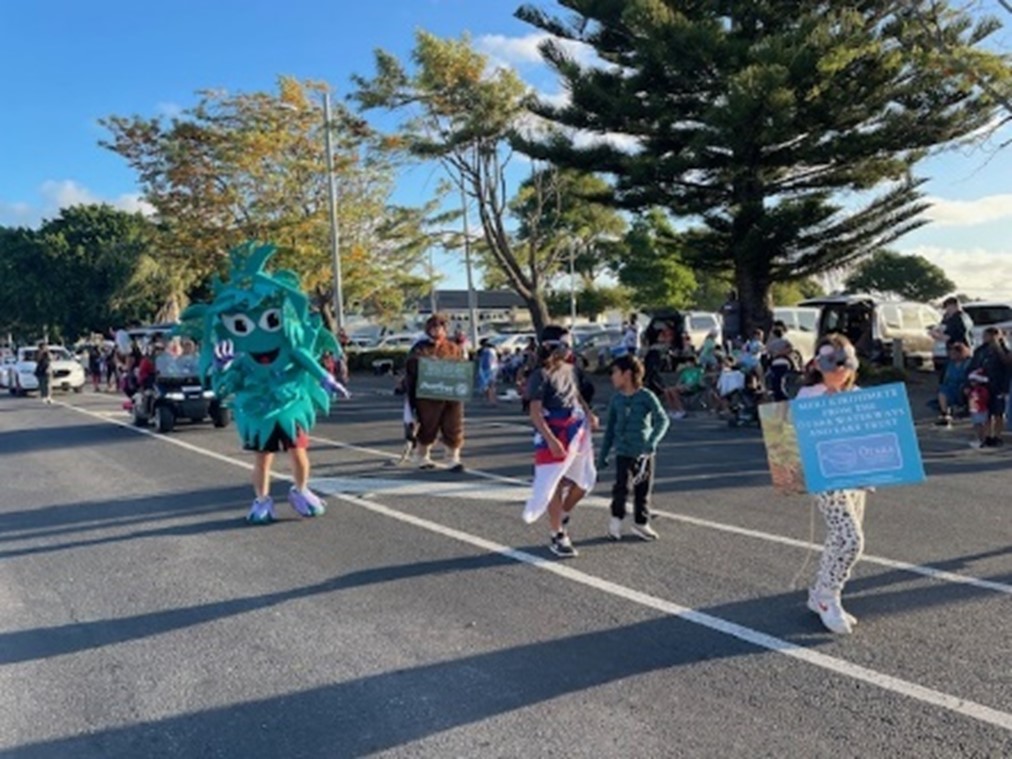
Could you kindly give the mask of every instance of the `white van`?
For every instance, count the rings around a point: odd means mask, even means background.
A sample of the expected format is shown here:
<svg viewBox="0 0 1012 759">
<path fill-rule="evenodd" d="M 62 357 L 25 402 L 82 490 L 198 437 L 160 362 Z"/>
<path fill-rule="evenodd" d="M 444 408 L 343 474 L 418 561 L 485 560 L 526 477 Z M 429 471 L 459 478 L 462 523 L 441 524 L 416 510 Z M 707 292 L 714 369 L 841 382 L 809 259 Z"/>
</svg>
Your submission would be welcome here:
<svg viewBox="0 0 1012 759">
<path fill-rule="evenodd" d="M 773 315 L 774 321 L 780 321 L 784 323 L 788 331 L 786 337 L 801 356 L 803 362 L 806 363 L 814 357 L 815 348 L 818 338 L 818 328 L 821 309 L 817 307 L 793 306 L 794 307 L 780 306 L 773 308 Z"/>
<path fill-rule="evenodd" d="M 929 330 L 941 321 L 941 313 L 930 304 L 907 301 L 885 301 L 868 294 L 844 294 L 814 298 L 801 302 L 801 306 L 821 308 L 817 337 L 835 332 L 843 334 L 851 340 L 860 356 L 876 363 L 889 363 L 892 359 L 893 340 L 902 339 L 905 359 L 926 365 L 932 361 L 934 342 Z"/>
</svg>

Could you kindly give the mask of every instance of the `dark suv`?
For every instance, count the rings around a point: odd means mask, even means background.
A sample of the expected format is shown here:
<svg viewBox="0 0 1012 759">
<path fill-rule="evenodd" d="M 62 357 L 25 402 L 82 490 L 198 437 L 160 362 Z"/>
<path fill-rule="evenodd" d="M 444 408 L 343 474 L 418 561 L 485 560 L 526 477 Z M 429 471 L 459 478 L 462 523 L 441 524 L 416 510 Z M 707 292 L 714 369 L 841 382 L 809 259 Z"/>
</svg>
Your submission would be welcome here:
<svg viewBox="0 0 1012 759">
<path fill-rule="evenodd" d="M 665 371 L 672 371 L 683 362 L 696 354 L 686 327 L 685 315 L 677 310 L 671 309 L 653 313 L 643 333 L 642 342 L 644 346 L 655 344 L 662 328 L 666 327 L 672 330 L 674 337 L 667 358 L 670 365 L 664 367 Z"/>
</svg>

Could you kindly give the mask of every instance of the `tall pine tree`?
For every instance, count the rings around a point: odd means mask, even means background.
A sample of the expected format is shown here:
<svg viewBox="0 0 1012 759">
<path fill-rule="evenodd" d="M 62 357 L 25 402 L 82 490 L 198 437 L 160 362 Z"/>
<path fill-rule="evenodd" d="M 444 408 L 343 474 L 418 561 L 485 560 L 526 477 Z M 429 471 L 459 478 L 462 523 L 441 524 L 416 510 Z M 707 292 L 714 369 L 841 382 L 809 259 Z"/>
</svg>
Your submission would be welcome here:
<svg viewBox="0 0 1012 759">
<path fill-rule="evenodd" d="M 939 0 L 832 2 L 772 0 L 557 0 L 572 13 L 563 20 L 529 5 L 518 10 L 517 17 L 553 35 L 540 48 L 571 97 L 567 104 L 536 103 L 535 112 L 559 126 L 561 133 L 522 145 L 526 153 L 566 166 L 614 175 L 612 202 L 623 208 L 664 207 L 673 215 L 699 222 L 687 239 L 686 255 L 700 270 L 732 270 L 748 324 L 766 324 L 770 317 L 772 283 L 806 277 L 856 261 L 924 223 L 914 164 L 930 150 L 979 128 L 995 115 L 996 102 L 979 84 L 984 80 L 1004 89 L 1009 77 L 1008 60 L 978 47 L 1000 24 L 992 19 L 974 19 Z M 944 57 L 922 22 L 910 12 L 928 5 L 947 44 Z M 593 65 L 580 65 L 559 39 L 589 44 L 599 60 Z M 617 132 L 634 140 L 591 142 L 576 137 L 581 130 L 602 136 Z"/>
</svg>

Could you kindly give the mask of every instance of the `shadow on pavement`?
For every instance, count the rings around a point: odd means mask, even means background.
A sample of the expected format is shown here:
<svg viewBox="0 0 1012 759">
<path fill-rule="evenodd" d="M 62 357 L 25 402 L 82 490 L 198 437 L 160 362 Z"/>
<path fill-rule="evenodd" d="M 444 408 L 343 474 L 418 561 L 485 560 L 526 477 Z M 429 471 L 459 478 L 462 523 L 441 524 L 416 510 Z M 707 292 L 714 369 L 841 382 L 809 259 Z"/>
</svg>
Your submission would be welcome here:
<svg viewBox="0 0 1012 759">
<path fill-rule="evenodd" d="M 125 498 L 75 502 L 20 509 L 7 505 L 0 515 L 0 543 L 15 540 L 42 538 L 81 531 L 123 526 L 216 511 L 242 503 L 244 508 L 250 499 L 250 488 L 246 486 L 230 486 Z"/>
<path fill-rule="evenodd" d="M 253 756 L 359 756 L 404 745 L 432 735 L 566 695 L 644 674 L 703 662 L 765 653 L 764 649 L 725 635 L 701 634 L 699 626 L 669 615 L 644 622 L 379 674 L 303 691 L 20 747 L 4 753 L 18 757 L 208 755 Z M 266 594 L 120 618 L 0 634 L 0 664 L 26 662 L 144 638 L 277 606 L 294 600 L 422 576 L 493 569 L 517 564 L 498 553 L 364 569 L 312 585 Z M 822 646 L 832 639 L 803 605 L 804 591 L 791 592 L 717 605 L 700 611 L 806 647 Z M 892 596 L 862 595 L 871 589 L 910 578 L 907 573 L 889 572 L 851 582 L 853 612 L 870 615 L 892 613 L 913 606 L 961 601 L 987 591 L 938 583 L 903 594 L 904 602 Z M 520 549 L 541 555 L 544 546 Z"/>
<path fill-rule="evenodd" d="M 45 427 L 30 429 L 9 430 L 0 435 L 0 456 L 27 454 L 35 452 L 79 447 L 92 448 L 108 443 L 121 443 L 124 439 L 124 430 L 112 424 L 95 423 Z M 131 433 L 131 441 L 139 437 Z"/>
</svg>

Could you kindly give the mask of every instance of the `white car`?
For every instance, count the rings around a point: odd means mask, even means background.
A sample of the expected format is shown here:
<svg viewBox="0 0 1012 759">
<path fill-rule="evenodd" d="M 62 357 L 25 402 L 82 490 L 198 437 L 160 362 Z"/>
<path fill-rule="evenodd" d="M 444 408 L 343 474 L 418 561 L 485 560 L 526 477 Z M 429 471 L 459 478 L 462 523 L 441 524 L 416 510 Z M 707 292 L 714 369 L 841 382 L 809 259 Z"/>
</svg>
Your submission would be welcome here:
<svg viewBox="0 0 1012 759">
<path fill-rule="evenodd" d="M 388 351 L 392 350 L 397 351 L 407 351 L 417 342 L 426 336 L 424 332 L 419 332 L 415 333 L 397 333 L 386 335 L 370 348 L 373 350 L 382 351 Z"/>
<path fill-rule="evenodd" d="M 969 336 L 970 340 L 969 346 L 973 351 L 983 343 L 983 331 L 990 326 L 997 327 L 1007 334 L 1012 331 L 1012 302 L 990 301 L 962 303 L 962 309 L 970 318 L 973 323 L 973 327 Z M 936 340 L 934 347 L 933 356 L 936 369 L 943 370 L 948 360 L 947 340 Z"/>
<path fill-rule="evenodd" d="M 11 368 L 16 363 L 17 359 L 16 355 L 12 353 L 5 353 L 0 356 L 0 387 L 9 387 L 9 372 Z"/>
<path fill-rule="evenodd" d="M 718 343 L 721 339 L 722 328 L 722 318 L 720 313 L 699 311 L 685 311 L 684 315 L 683 330 L 688 336 L 693 347 L 698 351 L 707 337 L 712 331 L 716 332 Z"/>
<path fill-rule="evenodd" d="M 51 346 L 49 350 L 51 355 L 52 377 L 51 384 L 52 389 L 60 389 L 81 392 L 85 384 L 86 378 L 84 368 L 67 349 L 59 346 Z M 7 386 L 11 395 L 24 395 L 38 390 L 38 380 L 35 375 L 37 347 L 24 347 L 18 349 L 16 361 L 7 367 Z"/>
<path fill-rule="evenodd" d="M 501 333 L 490 339 L 492 346 L 499 354 L 504 355 L 514 353 L 517 348 L 524 349 L 532 338 L 536 340 L 536 334 L 532 332 L 524 332 L 522 333 Z"/>
</svg>

